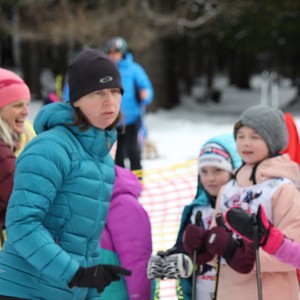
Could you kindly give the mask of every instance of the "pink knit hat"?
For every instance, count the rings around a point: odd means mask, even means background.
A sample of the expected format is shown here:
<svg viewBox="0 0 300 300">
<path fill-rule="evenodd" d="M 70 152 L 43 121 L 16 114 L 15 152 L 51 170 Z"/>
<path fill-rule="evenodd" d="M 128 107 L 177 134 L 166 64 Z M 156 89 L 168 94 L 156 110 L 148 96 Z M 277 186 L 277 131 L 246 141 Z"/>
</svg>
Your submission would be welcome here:
<svg viewBox="0 0 300 300">
<path fill-rule="evenodd" d="M 15 73 L 6 69 L 0 68 L 0 108 L 8 104 L 21 100 L 30 99 L 30 92 L 28 87 L 24 81 Z"/>
</svg>

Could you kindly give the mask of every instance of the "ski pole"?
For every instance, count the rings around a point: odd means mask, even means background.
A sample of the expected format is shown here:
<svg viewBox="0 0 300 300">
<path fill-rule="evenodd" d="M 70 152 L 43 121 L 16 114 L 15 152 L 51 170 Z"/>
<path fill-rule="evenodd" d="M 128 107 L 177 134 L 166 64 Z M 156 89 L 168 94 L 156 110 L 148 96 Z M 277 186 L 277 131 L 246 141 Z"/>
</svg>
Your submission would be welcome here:
<svg viewBox="0 0 300 300">
<path fill-rule="evenodd" d="M 196 249 L 193 253 L 193 262 L 194 268 L 192 280 L 192 300 L 196 300 L 196 278 L 197 272 L 198 270 L 196 260 L 197 262 L 197 251 Z M 202 213 L 200 210 L 196 213 L 195 222 L 194 224 L 197 226 L 201 226 L 202 220 Z"/>
<path fill-rule="evenodd" d="M 262 300 L 262 294 L 261 275 L 260 266 L 259 247 L 258 226 L 257 218 L 255 214 L 252 214 L 252 219 L 253 229 L 253 237 L 255 250 L 256 262 L 256 276 L 257 280 L 258 298 L 260 300 Z"/>
<path fill-rule="evenodd" d="M 216 300 L 217 298 L 218 286 L 219 280 L 220 266 L 221 258 L 219 255 L 217 259 L 216 275 L 215 288 L 214 295 L 213 299 Z M 223 217 L 221 213 L 218 213 L 215 218 L 216 222 L 218 227 L 225 227 L 225 225 Z"/>
</svg>

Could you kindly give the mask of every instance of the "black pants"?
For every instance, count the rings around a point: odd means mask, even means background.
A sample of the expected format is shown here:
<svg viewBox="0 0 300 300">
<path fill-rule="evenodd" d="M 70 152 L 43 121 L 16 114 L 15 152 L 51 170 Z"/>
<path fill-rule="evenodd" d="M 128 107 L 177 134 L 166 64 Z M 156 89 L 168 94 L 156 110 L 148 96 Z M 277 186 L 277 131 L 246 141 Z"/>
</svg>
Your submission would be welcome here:
<svg viewBox="0 0 300 300">
<path fill-rule="evenodd" d="M 138 170 L 142 169 L 141 162 L 141 151 L 140 146 L 138 140 L 138 136 L 140 125 L 140 121 L 137 121 L 135 124 L 129 125 L 125 127 L 125 132 L 123 133 L 119 130 L 117 151 L 116 154 L 115 163 L 121 167 L 125 167 L 125 159 L 128 158 L 130 162 L 130 170 Z"/>
</svg>

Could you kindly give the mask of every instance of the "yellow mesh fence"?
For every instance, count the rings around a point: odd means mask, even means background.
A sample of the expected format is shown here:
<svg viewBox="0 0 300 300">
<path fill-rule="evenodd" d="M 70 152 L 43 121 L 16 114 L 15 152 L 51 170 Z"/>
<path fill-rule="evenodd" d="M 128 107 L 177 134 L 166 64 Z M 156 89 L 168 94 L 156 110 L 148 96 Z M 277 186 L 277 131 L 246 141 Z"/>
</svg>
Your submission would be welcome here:
<svg viewBox="0 0 300 300">
<path fill-rule="evenodd" d="M 143 171 L 143 190 L 140 202 L 147 211 L 151 220 L 152 231 L 153 253 L 162 250 L 166 250 L 170 248 L 175 244 L 179 228 L 183 207 L 191 202 L 195 197 L 197 186 L 197 170 L 196 159 L 168 167 Z M 177 299 L 176 294 L 175 280 L 162 280 L 160 284 L 160 299 L 166 300 Z"/>
</svg>

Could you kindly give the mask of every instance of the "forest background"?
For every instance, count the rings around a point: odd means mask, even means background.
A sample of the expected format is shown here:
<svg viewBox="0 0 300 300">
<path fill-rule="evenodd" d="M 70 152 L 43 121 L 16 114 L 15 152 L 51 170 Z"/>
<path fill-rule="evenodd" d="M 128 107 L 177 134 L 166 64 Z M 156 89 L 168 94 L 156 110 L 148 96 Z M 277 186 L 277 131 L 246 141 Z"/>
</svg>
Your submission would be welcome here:
<svg viewBox="0 0 300 300">
<path fill-rule="evenodd" d="M 203 102 L 212 100 L 217 103 L 222 97 L 222 90 L 215 86 L 215 78 L 221 74 L 227 78 L 228 85 L 247 90 L 251 88 L 250 82 L 253 75 L 265 71 L 276 74 L 278 81 L 282 78 L 289 78 L 293 86 L 298 88 L 300 84 L 300 1 L 294 0 L 118 0 L 0 0 L 0 66 L 15 70 L 20 73 L 29 85 L 34 99 L 41 99 L 45 88 L 41 76 L 48 70 L 56 80 L 56 89 L 60 94 L 60 89 L 64 82 L 68 63 L 75 53 L 85 47 L 102 47 L 104 42 L 111 36 L 121 36 L 125 38 L 137 61 L 143 65 L 149 74 L 155 89 L 155 98 L 148 110 L 153 111 L 162 108 L 169 109 L 179 104 L 183 95 L 190 95 L 195 84 L 200 82 L 205 92 L 196 100 Z"/>
</svg>

